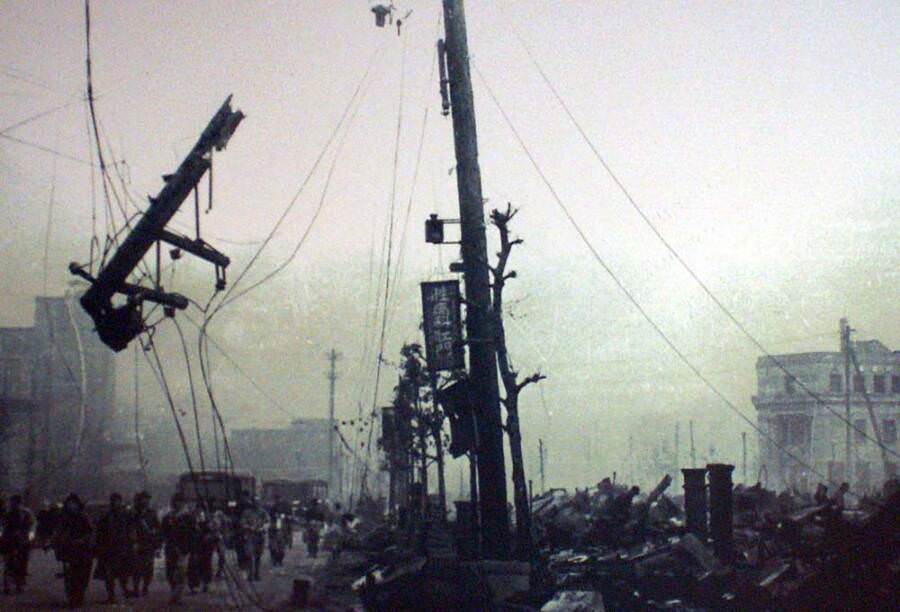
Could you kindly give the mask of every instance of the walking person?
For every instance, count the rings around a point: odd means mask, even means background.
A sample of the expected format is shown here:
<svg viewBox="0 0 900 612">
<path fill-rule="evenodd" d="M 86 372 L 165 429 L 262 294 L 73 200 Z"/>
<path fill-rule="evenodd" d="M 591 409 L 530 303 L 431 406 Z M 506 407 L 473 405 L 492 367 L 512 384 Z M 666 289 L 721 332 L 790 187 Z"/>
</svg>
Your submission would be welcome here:
<svg viewBox="0 0 900 612">
<path fill-rule="evenodd" d="M 226 561 L 226 540 L 228 536 L 228 526 L 229 520 L 225 513 L 218 508 L 212 515 L 210 521 L 210 528 L 213 541 L 213 550 L 217 558 L 215 578 L 219 579 L 224 577 L 224 573 Z"/>
<path fill-rule="evenodd" d="M 107 593 L 107 603 L 116 603 L 116 582 L 118 582 L 126 598 L 134 596 L 127 586 L 133 561 L 133 543 L 129 513 L 124 506 L 121 494 L 115 492 L 110 495 L 109 510 L 98 520 L 96 535 L 96 550 L 98 561 L 95 572 L 95 578 L 104 581 Z"/>
<path fill-rule="evenodd" d="M 320 538 L 321 525 L 324 521 L 324 513 L 318 499 L 313 499 L 306 511 L 304 517 L 306 524 L 303 535 L 304 543 L 306 544 L 308 555 L 312 558 L 316 558 L 318 553 Z"/>
<path fill-rule="evenodd" d="M 286 546 L 283 527 L 281 523 L 287 519 L 282 516 L 278 516 L 270 522 L 268 532 L 268 544 L 271 562 L 273 567 L 278 567 L 282 566 L 285 553 Z"/>
<path fill-rule="evenodd" d="M 253 498 L 249 498 L 249 502 L 245 506 L 240 517 L 240 532 L 248 562 L 248 580 L 255 581 L 260 580 L 260 565 L 265 546 L 265 534 L 268 515 Z"/>
<path fill-rule="evenodd" d="M 338 560 L 342 548 L 343 540 L 343 532 L 341 522 L 333 517 L 329 516 L 326 521 L 322 536 L 322 544 L 325 549 L 331 552 L 331 560 Z"/>
<path fill-rule="evenodd" d="M 10 583 L 14 584 L 16 593 L 22 593 L 26 584 L 30 551 L 30 533 L 34 523 L 34 519 L 31 513 L 23 504 L 21 495 L 10 496 L 8 510 L 3 514 L 2 541 L 2 548 L 5 563 L 3 577 L 3 591 L 5 595 L 11 594 Z"/>
<path fill-rule="evenodd" d="M 155 557 L 161 545 L 161 525 L 156 512 L 150 506 L 151 495 L 145 491 L 137 493 L 134 497 L 130 531 L 134 542 L 133 561 L 131 569 L 131 579 L 135 596 L 146 596 L 153 578 Z"/>
<path fill-rule="evenodd" d="M 282 535 L 287 549 L 292 549 L 293 545 L 293 527 L 294 517 L 292 511 L 282 516 Z"/>
<path fill-rule="evenodd" d="M 193 514 L 193 534 L 191 548 L 189 555 L 187 574 L 188 584 L 191 593 L 195 592 L 198 587 L 202 587 L 202 592 L 208 592 L 208 588 L 212 578 L 212 556 L 215 549 L 215 540 L 208 516 L 202 508 L 198 507 Z"/>
<path fill-rule="evenodd" d="M 320 539 L 321 523 L 315 519 L 307 522 L 303 535 L 304 542 L 307 547 L 307 554 L 313 559 L 317 558 L 319 547 Z"/>
<path fill-rule="evenodd" d="M 64 502 L 61 513 L 57 518 L 50 541 L 57 559 L 63 564 L 64 585 L 67 601 L 70 607 L 77 608 L 83 605 L 86 591 L 90 581 L 93 564 L 93 549 L 92 544 L 93 528 L 84 510 L 84 504 L 76 493 L 71 493 Z"/>
<path fill-rule="evenodd" d="M 178 604 L 184 588 L 187 559 L 191 548 L 193 536 L 193 527 L 191 515 L 185 508 L 181 496 L 176 493 L 171 500 L 171 510 L 163 519 L 161 525 L 164 549 L 166 576 L 171 592 L 170 604 Z"/>
</svg>

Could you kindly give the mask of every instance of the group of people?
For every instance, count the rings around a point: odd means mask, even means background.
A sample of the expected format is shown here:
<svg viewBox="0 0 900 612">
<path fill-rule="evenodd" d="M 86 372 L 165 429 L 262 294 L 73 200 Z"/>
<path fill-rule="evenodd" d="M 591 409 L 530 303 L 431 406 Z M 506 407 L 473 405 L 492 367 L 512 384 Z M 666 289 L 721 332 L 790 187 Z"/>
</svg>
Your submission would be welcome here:
<svg viewBox="0 0 900 612">
<path fill-rule="evenodd" d="M 166 578 L 170 587 L 172 604 L 179 601 L 186 587 L 193 593 L 199 589 L 206 592 L 214 578 L 225 574 L 227 548 L 235 549 L 239 567 L 245 571 L 248 580 L 259 580 L 261 559 L 267 540 L 273 566 L 280 566 L 293 539 L 292 518 L 274 507 L 265 509 L 247 492 L 235 506 L 209 509 L 205 503 L 188 504 L 178 493 L 172 497 L 170 507 L 161 520 L 150 504 L 151 495 L 141 491 L 135 495 L 130 506 L 126 506 L 121 494 L 113 493 L 101 515 L 93 521 L 80 497 L 73 492 L 59 505 L 40 511 L 36 518 L 25 506 L 20 495 L 10 497 L 8 507 L 0 497 L 0 550 L 4 560 L 3 583 L 4 594 L 21 593 L 26 584 L 30 551 L 34 545 L 53 551 L 57 560 L 61 563 L 67 601 L 72 608 L 82 606 L 92 577 L 104 582 L 108 603 L 115 603 L 118 590 L 127 598 L 145 597 L 153 580 L 155 558 L 164 557 Z M 214 575 L 213 556 L 218 557 Z"/>
<path fill-rule="evenodd" d="M 341 505 L 337 502 L 332 509 L 320 500 L 314 499 L 302 514 L 305 524 L 303 538 L 308 554 L 312 558 L 317 558 L 320 547 L 330 551 L 332 559 L 338 558 L 346 540 L 354 530 L 357 520 L 352 513 L 341 511 Z"/>
<path fill-rule="evenodd" d="M 208 522 L 201 512 L 184 513 L 177 497 L 172 500 L 172 510 L 160 521 L 155 510 L 150 507 L 151 496 L 145 492 L 135 494 L 131 507 L 127 507 L 119 493 L 110 495 L 108 508 L 94 523 L 85 510 L 85 505 L 75 492 L 67 497 L 58 512 L 45 514 L 41 530 L 51 535 L 44 545 L 52 549 L 62 565 L 67 600 L 72 607 L 81 606 L 92 575 L 105 584 L 108 603 L 115 603 L 118 589 L 127 598 L 146 596 L 153 580 L 155 559 L 161 550 L 165 552 L 168 578 L 176 599 L 180 592 L 183 574 L 177 571 L 185 561 L 193 559 L 193 565 L 200 565 L 205 549 L 202 528 Z M 200 583 L 201 573 L 196 571 L 195 585 Z"/>
</svg>

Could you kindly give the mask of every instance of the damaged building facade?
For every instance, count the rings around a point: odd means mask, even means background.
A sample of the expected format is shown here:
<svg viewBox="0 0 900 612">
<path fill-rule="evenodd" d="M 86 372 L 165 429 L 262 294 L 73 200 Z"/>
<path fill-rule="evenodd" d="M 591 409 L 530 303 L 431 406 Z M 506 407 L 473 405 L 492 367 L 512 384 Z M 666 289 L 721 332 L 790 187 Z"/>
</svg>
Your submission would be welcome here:
<svg viewBox="0 0 900 612">
<path fill-rule="evenodd" d="M 871 404 L 883 443 L 889 450 L 898 451 L 897 424 L 900 419 L 900 352 L 890 350 L 877 340 L 851 342 L 861 372 L 851 366 L 849 381 L 845 380 L 845 355 L 841 351 L 788 354 L 760 358 L 757 362 L 758 391 L 753 400 L 761 430 L 776 441 L 778 446 L 763 435 L 759 437 L 760 469 L 770 488 L 794 488 L 805 493 L 823 479 L 790 457 L 789 453 L 805 462 L 833 482 L 848 481 L 856 491 L 876 490 L 887 479 L 897 476 L 897 463 L 891 454 L 885 462 L 875 439 L 866 396 Z M 846 386 L 849 382 L 851 430 L 846 424 Z M 847 470 L 846 444 L 850 429 L 850 466 Z M 806 392 L 803 387 L 809 388 L 821 401 Z M 775 360 L 782 365 L 789 375 L 776 364 Z"/>
<path fill-rule="evenodd" d="M 115 395 L 115 373 L 113 355 L 99 340 L 93 330 L 93 323 L 77 305 L 77 296 L 69 295 L 65 297 L 36 297 L 33 327 L 0 327 L 0 490 L 7 492 L 25 492 L 31 500 L 57 497 L 68 492 L 72 482 L 77 482 L 86 496 L 104 495 L 104 475 L 108 457 L 108 425 L 113 414 Z"/>
</svg>

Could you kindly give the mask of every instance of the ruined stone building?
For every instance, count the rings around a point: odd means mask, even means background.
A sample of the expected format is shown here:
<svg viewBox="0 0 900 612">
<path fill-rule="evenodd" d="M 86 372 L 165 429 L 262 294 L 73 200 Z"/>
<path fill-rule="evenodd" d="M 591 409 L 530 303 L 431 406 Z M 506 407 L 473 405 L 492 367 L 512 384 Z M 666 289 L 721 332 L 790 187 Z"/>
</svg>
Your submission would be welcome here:
<svg viewBox="0 0 900 612">
<path fill-rule="evenodd" d="M 896 476 L 898 459 L 889 453 L 885 462 L 877 445 L 864 392 L 868 393 L 884 445 L 894 452 L 898 451 L 897 424 L 900 419 L 900 351 L 892 351 L 876 340 L 852 342 L 860 367 L 860 376 L 851 364 L 849 382 L 844 379 L 844 354 L 838 351 L 776 355 L 775 359 L 788 371 L 789 376 L 767 356 L 757 360 L 758 392 L 753 398 L 760 428 L 775 440 L 785 451 L 762 435 L 759 439 L 760 467 L 768 477 L 768 485 L 780 490 L 791 486 L 806 492 L 823 479 L 789 456 L 788 451 L 834 482 L 849 481 L 856 491 L 866 491 L 879 487 L 885 479 Z M 855 429 L 862 431 L 865 435 L 851 429 L 851 451 L 849 474 L 847 468 L 846 438 L 848 427 L 833 411 L 845 418 L 845 385 L 850 384 L 850 419 Z M 803 389 L 800 383 L 807 387 L 827 404 L 827 408 Z"/>
<path fill-rule="evenodd" d="M 93 329 L 93 323 L 80 307 L 76 296 L 35 298 L 34 326 L 22 328 L 0 328 L 0 489 L 6 493 L 26 492 L 32 501 L 57 498 L 73 490 L 89 498 L 104 495 L 104 472 L 108 451 L 107 427 L 113 412 L 115 394 L 113 354 L 99 340 Z"/>
</svg>

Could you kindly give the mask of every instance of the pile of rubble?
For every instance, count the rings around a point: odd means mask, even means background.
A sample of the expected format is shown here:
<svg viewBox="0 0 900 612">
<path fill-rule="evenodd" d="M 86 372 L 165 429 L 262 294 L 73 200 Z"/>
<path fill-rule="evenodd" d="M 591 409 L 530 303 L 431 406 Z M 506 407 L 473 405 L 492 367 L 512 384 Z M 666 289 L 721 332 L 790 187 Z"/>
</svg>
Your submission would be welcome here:
<svg viewBox="0 0 900 612">
<path fill-rule="evenodd" d="M 555 489 L 534 500 L 533 515 L 539 552 L 527 604 L 533 609 L 564 611 L 609 609 L 614 610 L 710 610 L 857 609 L 895 604 L 898 599 L 900 564 L 900 494 L 888 486 L 880 499 L 865 500 L 856 511 L 845 510 L 841 494 L 829 500 L 822 489 L 816 497 L 783 494 L 778 496 L 758 485 L 731 487 L 731 466 L 716 464 L 703 469 L 684 470 L 685 490 L 684 501 L 665 494 L 672 481 L 667 475 L 646 497 L 635 487 L 626 487 L 604 480 L 593 490 L 579 490 L 573 495 Z"/>
<path fill-rule="evenodd" d="M 683 470 L 684 495 L 669 495 L 672 479 L 667 474 L 650 493 L 604 480 L 594 488 L 574 491 L 552 490 L 533 499 L 534 554 L 530 562 L 488 561 L 469 558 L 458 536 L 456 546 L 445 545 L 454 526 L 426 520 L 425 530 L 404 531 L 398 524 L 372 523 L 347 544 L 340 568 L 330 567 L 329 579 L 347 586 L 355 575 L 354 593 L 365 610 L 427 609 L 432 610 L 536 610 L 556 612 L 595 610 L 842 610 L 895 608 L 900 591 L 900 488 L 894 480 L 878 498 L 861 500 L 851 509 L 844 507 L 845 488 L 829 497 L 823 487 L 813 496 L 784 493 L 778 495 L 760 486 L 731 485 L 732 465 L 712 464 L 706 468 Z M 468 524 L 463 514 L 458 514 L 457 529 Z"/>
</svg>

